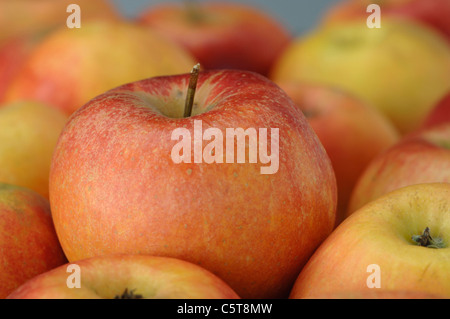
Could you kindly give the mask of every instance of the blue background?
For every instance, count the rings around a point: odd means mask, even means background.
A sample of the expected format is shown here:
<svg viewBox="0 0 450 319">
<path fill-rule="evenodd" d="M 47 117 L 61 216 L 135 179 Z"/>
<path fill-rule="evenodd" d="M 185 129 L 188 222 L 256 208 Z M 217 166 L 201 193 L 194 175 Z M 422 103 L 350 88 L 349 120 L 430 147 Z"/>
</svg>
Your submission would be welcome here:
<svg viewBox="0 0 450 319">
<path fill-rule="evenodd" d="M 300 35 L 315 27 L 320 20 L 323 14 L 333 5 L 341 1 L 339 0 L 242 0 L 236 1 L 218 0 L 220 1 L 235 2 L 247 4 L 257 7 L 268 13 L 283 24 L 293 35 Z M 140 11 L 152 5 L 170 1 L 152 0 L 112 0 L 118 9 L 127 17 L 134 17 Z M 182 2 L 182 0 L 173 0 L 170 2 Z"/>
</svg>

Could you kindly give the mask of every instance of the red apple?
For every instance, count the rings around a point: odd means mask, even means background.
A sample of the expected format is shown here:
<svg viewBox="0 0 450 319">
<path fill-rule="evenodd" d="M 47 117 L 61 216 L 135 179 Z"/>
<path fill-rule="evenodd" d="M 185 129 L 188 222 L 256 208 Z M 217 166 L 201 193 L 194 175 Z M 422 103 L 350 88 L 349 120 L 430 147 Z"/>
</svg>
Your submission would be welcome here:
<svg viewBox="0 0 450 319">
<path fill-rule="evenodd" d="M 189 74 L 151 78 L 119 87 L 95 98 L 73 114 L 61 135 L 53 157 L 50 175 L 50 197 L 55 225 L 62 245 L 70 262 L 98 255 L 117 253 L 139 253 L 179 258 L 202 266 L 223 279 L 243 298 L 266 298 L 286 296 L 300 270 L 313 251 L 333 231 L 336 215 L 336 181 L 330 161 L 322 145 L 302 114 L 292 101 L 277 85 L 257 73 L 233 70 L 214 70 L 200 73 L 191 116 L 184 117 L 186 93 L 190 78 Z M 195 141 L 191 150 L 177 148 L 183 141 L 190 149 L 192 137 Z M 245 156 L 242 164 L 235 156 Z M 225 153 L 226 141 L 231 145 Z M 269 160 L 262 149 L 271 154 Z"/>
<path fill-rule="evenodd" d="M 422 129 L 427 129 L 440 124 L 445 123 L 449 123 L 450 121 L 450 91 L 444 98 L 440 100 L 440 101 L 429 113 L 426 117 L 424 122 L 422 126 Z"/>
<path fill-rule="evenodd" d="M 450 298 L 450 251 L 448 247 L 450 240 L 450 183 L 432 183 L 411 185 L 391 192 L 367 204 L 341 223 L 316 251 L 300 274 L 291 292 L 291 298 L 308 298 L 327 294 L 344 293 L 353 291 L 370 294 L 371 290 L 393 294 L 398 291 L 405 291 L 411 294 L 435 295 L 444 298 Z"/>
<path fill-rule="evenodd" d="M 338 213 L 337 224 L 343 219 L 346 213 L 349 199 L 358 178 L 373 158 L 397 142 L 399 138 L 399 134 L 390 121 L 374 109 L 355 97 L 341 90 L 331 87 L 292 81 L 279 83 L 280 87 L 289 95 L 306 116 L 310 124 L 322 143 L 330 158 L 336 175 L 338 192 Z"/>
<path fill-rule="evenodd" d="M 360 18 L 366 20 L 370 13 L 367 13 L 367 7 L 371 4 L 376 4 L 380 6 L 382 17 L 394 16 L 395 17 L 409 19 L 423 24 L 434 29 L 445 37 L 450 41 L 450 1 L 446 0 L 349 0 L 339 2 L 330 8 L 324 19 L 324 23 L 333 23 L 337 21 Z"/>
<path fill-rule="evenodd" d="M 67 262 L 57 238 L 53 224 L 48 200 L 33 191 L 26 188 L 0 183 L 0 298 L 4 298 L 19 286 L 31 278 L 63 264 Z"/>
<path fill-rule="evenodd" d="M 239 299 L 238 295 L 222 280 L 208 271 L 196 265 L 178 259 L 143 255 L 110 255 L 94 257 L 71 264 L 63 265 L 33 278 L 12 292 L 7 298 L 12 299 Z"/>
<path fill-rule="evenodd" d="M 402 187 L 414 184 L 436 182 L 445 182 L 450 183 L 450 123 L 445 123 L 423 131 L 409 135 L 385 152 L 376 157 L 368 166 L 359 178 L 350 200 L 348 214 L 350 214 L 367 203 L 377 198 L 386 193 Z"/>
<path fill-rule="evenodd" d="M 316 294 L 302 299 L 392 299 L 445 299 L 449 299 L 442 296 L 425 292 L 409 291 L 405 291 L 372 289 L 365 289 L 357 291 L 339 291 L 323 293 Z M 290 299 L 300 299 L 293 293 L 290 297 Z"/>
<path fill-rule="evenodd" d="M 282 24 L 269 15 L 255 7 L 234 3 L 214 2 L 194 3 L 187 0 L 184 5 L 175 3 L 152 6 L 142 12 L 138 20 L 141 24 L 145 25 L 178 43 L 194 55 L 204 68 L 209 69 L 229 68 L 253 71 L 266 75 L 277 57 L 283 51 L 290 41 L 291 36 Z"/>
<path fill-rule="evenodd" d="M 101 21 L 101 22 L 84 23 L 82 28 L 74 29 L 62 28 L 51 33 L 42 40 L 28 57 L 8 88 L 5 97 L 5 102 L 27 99 L 32 99 L 46 103 L 62 110 L 70 114 L 97 95 L 122 84 L 143 79 L 151 76 L 173 74 L 184 72 L 190 69 L 195 62 L 191 56 L 178 46 L 145 28 L 128 23 L 112 22 Z"/>
</svg>

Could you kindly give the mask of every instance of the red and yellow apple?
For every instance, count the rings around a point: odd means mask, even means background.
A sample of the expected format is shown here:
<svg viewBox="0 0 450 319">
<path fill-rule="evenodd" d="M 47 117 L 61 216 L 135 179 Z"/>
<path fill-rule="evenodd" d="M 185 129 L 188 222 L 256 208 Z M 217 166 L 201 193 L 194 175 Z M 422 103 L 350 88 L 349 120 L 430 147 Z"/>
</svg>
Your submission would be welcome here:
<svg viewBox="0 0 450 319">
<path fill-rule="evenodd" d="M 38 45 L 28 57 L 18 73 L 13 79 L 5 95 L 5 102 L 27 99 L 32 99 L 46 103 L 62 110 L 68 114 L 72 114 L 77 109 L 94 97 L 119 85 L 153 76 L 181 73 L 191 69 L 195 62 L 191 56 L 178 46 L 145 28 L 128 23 L 110 22 L 103 21 L 99 22 L 84 23 L 82 28 L 78 29 L 61 28 L 51 33 Z"/>
<path fill-rule="evenodd" d="M 450 45 L 440 35 L 426 27 L 410 21 L 401 21 L 384 17 L 382 27 L 378 29 L 370 29 L 361 21 L 344 21 L 313 30 L 310 34 L 297 38 L 278 60 L 271 73 L 271 79 L 277 82 L 293 80 L 299 80 L 316 84 L 332 85 L 347 91 L 376 108 L 391 120 L 401 133 L 405 134 L 418 128 L 427 114 L 450 88 Z"/>
<path fill-rule="evenodd" d="M 215 2 L 196 3 L 192 1 L 187 1 L 183 4 L 179 3 L 167 3 L 151 6 L 142 12 L 138 19 L 139 23 L 147 26 L 179 44 L 191 53 L 205 69 L 242 69 L 256 72 L 266 75 L 277 58 L 291 41 L 291 35 L 285 27 L 272 16 L 264 12 L 257 7 L 235 3 Z"/>
<path fill-rule="evenodd" d="M 402 187 L 414 184 L 437 182 L 445 182 L 450 183 L 450 123 L 445 123 L 429 129 L 412 134 L 404 138 L 385 152 L 373 159 L 359 178 L 357 183 L 351 196 L 347 214 L 351 214 L 358 209 L 367 203 L 389 192 Z"/>
<path fill-rule="evenodd" d="M 51 161 L 53 152 L 60 134 L 69 117 L 58 110 L 40 102 L 32 101 L 22 101 L 6 104 L 0 106 L 0 183 L 6 183 L 25 187 L 35 191 L 47 199 L 49 195 L 49 174 Z"/>
<path fill-rule="evenodd" d="M 448 247 L 450 243 L 450 183 L 432 183 L 411 185 L 391 192 L 367 204 L 342 222 L 315 252 L 301 272 L 291 292 L 290 298 L 308 298 L 328 294 L 344 293 L 354 291 L 369 295 L 372 290 L 390 294 L 399 291 L 405 291 L 411 294 L 435 295 L 444 298 L 450 298 L 450 251 Z"/>
<path fill-rule="evenodd" d="M 367 13 L 367 7 L 372 4 L 376 4 L 380 6 L 382 17 L 392 17 L 412 20 L 423 24 L 435 29 L 450 41 L 450 21 L 448 18 L 450 15 L 450 1 L 446 0 L 348 0 L 342 1 L 331 7 L 324 17 L 323 23 L 332 23 L 339 21 L 353 19 L 361 19 L 366 20 L 370 13 Z"/>
<path fill-rule="evenodd" d="M 34 191 L 21 187 L 0 183 L 0 298 L 4 298 L 15 289 L 33 277 L 59 266 L 67 262 L 58 240 L 52 221 L 49 202 Z"/>
<path fill-rule="evenodd" d="M 336 215 L 336 181 L 330 161 L 322 145 L 298 107 L 279 87 L 265 77 L 254 72 L 231 70 L 200 71 L 191 116 L 184 117 L 186 93 L 191 78 L 189 74 L 155 77 L 122 86 L 96 97 L 73 114 L 61 135 L 53 156 L 50 177 L 50 198 L 55 227 L 64 250 L 70 262 L 95 256 L 115 253 L 146 254 L 178 258 L 200 265 L 223 279 L 243 298 L 279 298 L 287 295 L 299 271 L 316 248 L 333 231 Z M 173 153 L 182 138 L 177 135 L 181 130 L 191 152 L 183 148 L 182 161 L 174 160 Z M 252 129 L 259 132 L 256 145 L 247 138 Z M 260 154 L 253 163 L 248 158 L 257 148 Z M 213 130 L 229 137 L 220 141 L 218 133 L 205 138 Z M 242 164 L 236 158 L 238 152 L 246 156 Z M 270 149 L 270 163 L 261 151 Z M 227 141 L 231 144 L 230 152 L 223 147 Z M 214 153 L 214 161 L 202 160 Z"/>
<path fill-rule="evenodd" d="M 338 194 L 337 224 L 343 219 L 346 213 L 349 199 L 353 189 L 360 175 L 373 158 L 397 142 L 399 138 L 399 134 L 390 121 L 374 109 L 346 92 L 331 87 L 293 81 L 277 83 L 293 100 L 306 116 L 311 126 L 319 138 L 331 160 L 336 175 Z"/>
<path fill-rule="evenodd" d="M 14 290 L 7 298 L 12 299 L 239 299 L 238 295 L 222 280 L 208 271 L 196 265 L 178 259 L 143 255 L 108 255 L 95 257 L 60 266 L 33 278 Z"/>
</svg>

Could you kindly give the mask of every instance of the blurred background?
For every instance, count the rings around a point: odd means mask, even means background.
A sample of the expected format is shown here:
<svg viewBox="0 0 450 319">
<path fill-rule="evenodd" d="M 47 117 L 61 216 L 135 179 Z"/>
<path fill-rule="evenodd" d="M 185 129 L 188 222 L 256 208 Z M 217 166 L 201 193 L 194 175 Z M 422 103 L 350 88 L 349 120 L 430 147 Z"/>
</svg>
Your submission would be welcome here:
<svg viewBox="0 0 450 319">
<path fill-rule="evenodd" d="M 280 0 L 276 1 L 272 0 L 240 0 L 238 1 L 226 1 L 229 2 L 235 2 L 247 4 L 257 7 L 269 13 L 276 18 L 290 30 L 292 34 L 299 35 L 304 33 L 316 26 L 322 16 L 327 10 L 332 5 L 339 2 L 339 0 Z M 117 8 L 119 8 L 124 15 L 128 17 L 133 17 L 141 10 L 153 4 L 163 3 L 169 1 L 155 0 L 113 0 Z M 182 2 L 185 0 L 175 0 L 173 2 Z"/>
</svg>

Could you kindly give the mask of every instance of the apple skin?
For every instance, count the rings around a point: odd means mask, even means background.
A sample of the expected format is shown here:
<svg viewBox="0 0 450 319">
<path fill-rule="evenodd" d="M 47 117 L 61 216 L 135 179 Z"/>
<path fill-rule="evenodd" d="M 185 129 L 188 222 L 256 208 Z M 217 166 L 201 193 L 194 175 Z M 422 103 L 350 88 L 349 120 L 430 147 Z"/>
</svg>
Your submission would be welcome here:
<svg viewBox="0 0 450 319">
<path fill-rule="evenodd" d="M 0 298 L 3 299 L 19 286 L 31 278 L 63 264 L 67 262 L 58 240 L 52 221 L 48 200 L 31 190 L 16 186 L 0 183 Z"/>
<path fill-rule="evenodd" d="M 17 0 L 13 1 L 0 1 L 0 43 L 5 39 L 12 37 L 27 35 L 43 32 L 59 27 L 66 26 L 67 19 L 71 13 L 66 11 L 69 5 L 74 3 L 72 0 L 41 0 L 37 1 L 33 0 Z M 76 2 L 80 7 L 82 14 L 82 27 L 85 22 L 93 20 L 99 20 L 118 21 L 123 19 L 111 2 L 107 0 L 98 0 L 94 1 L 88 0 L 77 0 Z"/>
<path fill-rule="evenodd" d="M 196 265 L 178 259 L 143 255 L 117 255 L 99 256 L 75 262 L 80 267 L 80 288 L 67 288 L 67 279 L 72 273 L 67 271 L 69 264 L 65 264 L 33 278 L 12 292 L 6 299 L 113 299 L 121 296 L 126 290 L 142 297 L 138 299 L 240 299 L 238 295 L 222 280 L 208 271 Z"/>
<path fill-rule="evenodd" d="M 429 113 L 426 118 L 421 128 L 425 130 L 443 123 L 450 123 L 450 91 Z"/>
<path fill-rule="evenodd" d="M 372 105 L 392 121 L 401 134 L 407 134 L 420 126 L 426 115 L 450 88 L 450 45 L 438 34 L 422 25 L 408 21 L 402 21 L 384 17 L 382 28 L 376 29 L 369 29 L 364 22 L 351 20 L 320 27 L 309 34 L 298 38 L 285 51 L 275 64 L 270 77 L 275 82 L 298 80 L 318 84 L 335 86 L 350 93 Z"/>
<path fill-rule="evenodd" d="M 323 147 L 301 112 L 287 95 L 277 85 L 257 73 L 232 70 L 216 70 L 200 72 L 192 117 L 182 118 L 189 74 L 151 78 L 114 89 L 90 101 L 72 116 L 61 135 L 53 156 L 50 177 L 50 198 L 55 226 L 64 250 L 70 261 L 106 254 L 124 253 L 157 255 L 182 259 L 202 266 L 226 281 L 243 298 L 280 298 L 287 295 L 299 271 L 314 250 L 333 231 L 336 215 L 336 181 L 330 161 Z M 211 126 L 225 132 L 225 128 L 279 128 L 279 170 L 274 174 L 264 175 L 260 174 L 261 163 L 200 163 L 173 163 L 170 152 L 177 142 L 171 140 L 172 131 L 183 126 L 192 132 L 194 120 L 202 120 L 204 130 Z"/>
<path fill-rule="evenodd" d="M 18 73 L 13 79 L 5 95 L 5 101 L 9 102 L 26 99 L 32 99 L 46 103 L 62 110 L 70 115 L 77 109 L 94 97 L 108 90 L 120 85 L 152 76 L 184 73 L 191 69 L 195 63 L 194 59 L 186 52 L 178 46 L 145 28 L 124 22 L 97 21 L 89 23 L 84 23 L 82 28 L 76 30 L 64 28 L 53 31 L 42 41 L 38 45 L 28 57 Z"/>
<path fill-rule="evenodd" d="M 393 145 L 399 140 L 399 134 L 390 121 L 374 109 L 360 100 L 341 90 L 331 87 L 293 81 L 291 82 L 277 83 L 292 99 L 307 117 L 309 123 L 319 138 L 331 160 L 337 180 L 338 196 L 337 223 L 340 223 L 345 216 L 352 191 L 360 175 L 373 158 Z"/>
<path fill-rule="evenodd" d="M 34 101 L 20 101 L 0 106 L 0 182 L 26 187 L 35 191 L 48 200 L 49 196 L 49 174 L 52 155 L 58 139 L 69 117 L 60 111 L 45 104 Z"/>
<path fill-rule="evenodd" d="M 339 2 L 330 8 L 323 19 L 323 23 L 333 23 L 337 21 L 360 18 L 366 20 L 370 13 L 366 12 L 367 7 L 371 4 L 378 4 L 381 9 L 382 16 L 392 16 L 398 18 L 410 19 L 423 24 L 434 29 L 449 41 L 450 41 L 450 21 L 448 18 L 450 15 L 450 2 L 447 0 L 348 0 Z"/>
<path fill-rule="evenodd" d="M 437 249 L 418 246 L 410 237 L 422 234 L 425 228 L 429 226 L 432 237 L 441 237 L 448 246 L 450 242 L 450 183 L 429 183 L 408 186 L 389 193 L 367 204 L 342 222 L 317 250 L 303 269 L 291 291 L 290 298 L 308 298 L 324 294 L 354 291 L 404 291 L 435 295 L 445 298 L 450 298 L 450 282 L 449 278 L 450 260 L 450 252 L 448 248 Z M 367 272 L 367 266 L 377 264 L 380 270 L 380 288 L 367 288 L 367 279 L 374 272 Z"/>
<path fill-rule="evenodd" d="M 365 204 L 389 192 L 402 187 L 414 184 L 437 182 L 445 182 L 450 183 L 450 123 L 445 123 L 429 129 L 410 134 L 386 151 L 373 159 L 359 178 L 351 197 L 347 214 L 351 214 L 361 207 Z"/>
<path fill-rule="evenodd" d="M 138 18 L 139 23 L 147 26 L 184 47 L 195 57 L 205 69 L 242 69 L 257 72 L 266 76 L 275 61 L 291 41 L 291 35 L 285 27 L 271 16 L 255 7 L 236 3 L 205 2 L 201 3 L 178 4 L 174 3 L 154 5 L 143 11 Z"/>
</svg>

